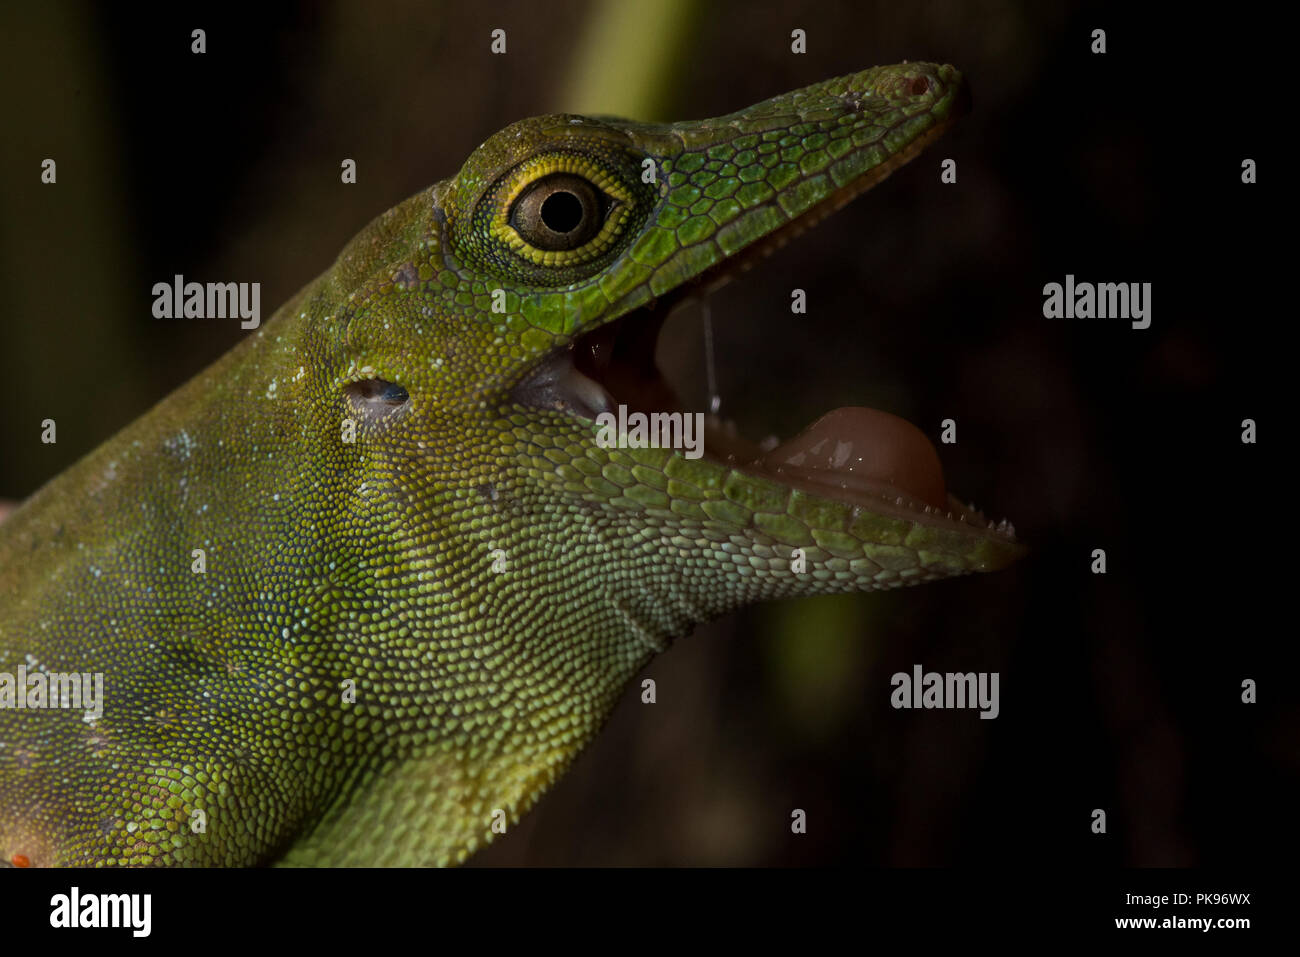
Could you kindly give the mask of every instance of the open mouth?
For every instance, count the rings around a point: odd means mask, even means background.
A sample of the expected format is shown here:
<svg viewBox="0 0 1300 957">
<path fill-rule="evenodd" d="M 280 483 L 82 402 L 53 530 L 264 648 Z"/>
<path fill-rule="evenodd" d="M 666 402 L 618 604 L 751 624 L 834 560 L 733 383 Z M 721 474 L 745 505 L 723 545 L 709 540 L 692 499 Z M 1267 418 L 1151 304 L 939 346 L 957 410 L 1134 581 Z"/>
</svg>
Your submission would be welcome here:
<svg viewBox="0 0 1300 957">
<path fill-rule="evenodd" d="M 972 505 L 966 505 L 947 492 L 939 457 L 933 444 L 918 427 L 889 413 L 864 407 L 844 407 L 826 413 L 788 441 L 755 443 L 740 435 L 732 422 L 706 414 L 702 454 L 705 459 L 817 495 L 909 521 L 976 531 L 1014 544 L 1014 528 L 1008 521 L 992 522 Z M 669 313 L 708 282 L 706 278 L 575 338 L 566 348 L 555 351 L 515 390 L 514 399 L 528 405 L 561 411 L 592 421 L 604 413 L 617 414 L 620 405 L 629 413 L 689 413 L 658 369 L 654 354 L 658 335 Z"/>
</svg>

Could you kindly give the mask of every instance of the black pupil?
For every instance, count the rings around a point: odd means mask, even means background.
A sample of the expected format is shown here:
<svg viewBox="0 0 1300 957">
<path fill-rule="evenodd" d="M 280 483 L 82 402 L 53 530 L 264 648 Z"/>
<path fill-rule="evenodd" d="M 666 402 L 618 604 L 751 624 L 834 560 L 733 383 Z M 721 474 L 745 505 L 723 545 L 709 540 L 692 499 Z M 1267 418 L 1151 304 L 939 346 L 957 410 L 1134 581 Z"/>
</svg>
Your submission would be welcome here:
<svg viewBox="0 0 1300 957">
<path fill-rule="evenodd" d="M 553 232 L 561 234 L 569 233 L 581 223 L 583 216 L 583 206 L 579 198 L 571 192 L 558 190 L 549 195 L 543 202 L 540 210 L 542 223 Z"/>
</svg>

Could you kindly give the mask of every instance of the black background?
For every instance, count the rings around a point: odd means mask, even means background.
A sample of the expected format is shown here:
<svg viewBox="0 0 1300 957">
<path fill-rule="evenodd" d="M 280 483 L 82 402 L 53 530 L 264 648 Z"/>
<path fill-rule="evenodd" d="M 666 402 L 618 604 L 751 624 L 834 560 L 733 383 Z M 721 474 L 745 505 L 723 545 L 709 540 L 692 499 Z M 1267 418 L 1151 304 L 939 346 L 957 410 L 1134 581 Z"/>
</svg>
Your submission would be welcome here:
<svg viewBox="0 0 1300 957">
<path fill-rule="evenodd" d="M 1293 444 L 1282 396 L 1294 363 L 1281 302 L 1292 251 L 1287 159 L 1278 147 L 1295 99 L 1275 25 L 1152 7 L 1140 16 L 1102 5 L 1030 3 L 702 3 L 671 65 L 658 118 L 714 116 L 818 79 L 907 58 L 954 62 L 973 86 L 974 111 L 911 166 L 711 299 L 723 407 L 749 433 L 790 435 L 827 408 L 855 403 L 890 409 L 937 436 L 942 418 L 959 421 L 959 444 L 942 450 L 950 486 L 988 512 L 1009 516 L 1034 552 L 1012 571 L 893 593 L 760 606 L 699 629 L 651 665 L 660 703 L 648 708 L 630 691 L 605 733 L 527 819 L 473 861 L 477 864 L 682 865 L 1234 866 L 1250 870 L 1273 863 L 1294 815 L 1297 725 L 1291 671 L 1282 667 L 1293 520 L 1279 449 Z M 0 423 L 0 498 L 21 499 L 227 350 L 240 336 L 237 322 L 160 323 L 150 318 L 151 284 L 173 276 L 261 282 L 265 315 L 315 275 L 368 219 L 431 182 L 452 175 L 472 148 L 510 120 L 555 109 L 590 12 L 587 3 L 261 5 L 247 11 L 35 4 L 1 13 L 4 115 L 0 373 L 7 387 Z M 918 663 L 931 670 L 1001 672 L 1001 717 L 891 709 L 889 675 Z M 1153 283 L 1153 324 L 1042 318 L 1042 286 L 1069 273 L 1083 280 Z M 688 306 L 666 330 L 660 360 L 686 396 L 704 395 L 698 310 Z M 789 289 L 808 290 L 809 314 L 789 315 Z M 490 56 L 488 33 L 506 28 L 510 53 Z M 38 183 L 44 157 L 58 159 L 58 187 Z M 341 158 L 358 161 L 358 185 L 339 184 Z M 939 184 L 938 162 L 957 160 L 958 185 Z M 37 440 L 45 417 L 60 422 L 56 447 Z M 1242 418 L 1259 422 L 1259 445 L 1240 444 Z M 789 53 L 791 28 L 808 31 L 809 53 Z M 192 27 L 207 29 L 208 54 L 189 53 Z M 1242 679 L 1259 681 L 1259 705 L 1240 703 Z M 808 834 L 789 833 L 792 807 L 808 811 Z M 1090 574 L 1091 549 L 1107 550 L 1108 574 Z M 1240 183 L 1245 157 L 1259 162 L 1259 185 Z M 1092 809 L 1107 810 L 1108 834 L 1090 832 Z M 1088 52 L 1096 27 L 1109 35 L 1104 57 Z"/>
</svg>

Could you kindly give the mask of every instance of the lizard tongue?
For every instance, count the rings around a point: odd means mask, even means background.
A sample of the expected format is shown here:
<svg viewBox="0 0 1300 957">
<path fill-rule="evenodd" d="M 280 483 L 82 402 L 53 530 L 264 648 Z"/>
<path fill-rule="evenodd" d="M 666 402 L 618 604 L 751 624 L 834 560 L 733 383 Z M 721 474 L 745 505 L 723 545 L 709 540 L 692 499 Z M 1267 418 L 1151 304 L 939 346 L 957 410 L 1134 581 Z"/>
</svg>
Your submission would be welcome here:
<svg viewBox="0 0 1300 957">
<path fill-rule="evenodd" d="M 806 482 L 849 491 L 882 495 L 899 494 L 940 509 L 949 507 L 941 465 L 935 447 L 918 428 L 900 417 L 866 407 L 843 407 L 823 415 L 794 438 L 761 455 L 752 466 L 766 472 L 795 473 Z"/>
</svg>

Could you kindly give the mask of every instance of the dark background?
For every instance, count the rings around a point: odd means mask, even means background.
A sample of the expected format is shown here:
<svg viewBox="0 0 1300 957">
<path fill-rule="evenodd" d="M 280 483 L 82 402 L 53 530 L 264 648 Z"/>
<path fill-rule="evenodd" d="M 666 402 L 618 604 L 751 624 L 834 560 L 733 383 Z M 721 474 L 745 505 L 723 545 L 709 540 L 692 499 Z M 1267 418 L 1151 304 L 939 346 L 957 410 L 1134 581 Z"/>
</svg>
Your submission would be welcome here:
<svg viewBox="0 0 1300 957">
<path fill-rule="evenodd" d="M 523 823 L 473 860 L 480 864 L 1246 865 L 1271 861 L 1295 804 L 1297 720 L 1280 613 L 1293 519 L 1277 448 L 1292 444 L 1281 396 L 1295 359 L 1281 341 L 1291 242 L 1280 131 L 1292 126 L 1293 78 L 1284 77 L 1277 26 L 1234 27 L 1231 14 L 1191 22 L 1185 6 L 1135 15 L 1105 6 L 1038 3 L 633 3 L 606 5 L 625 39 L 679 14 L 676 42 L 644 119 L 714 116 L 825 77 L 910 58 L 953 62 L 969 77 L 975 110 L 914 164 L 711 299 L 723 409 L 749 433 L 790 435 L 831 406 L 870 405 L 905 416 L 936 437 L 942 418 L 957 419 L 959 444 L 941 448 L 951 487 L 989 512 L 1010 517 L 1034 552 L 1014 570 L 907 591 L 763 605 L 701 628 L 651 665 L 660 702 L 646 707 L 631 690 L 605 733 Z M 236 322 L 160 323 L 150 318 L 151 284 L 172 276 L 261 282 L 264 316 L 330 263 L 344 243 L 373 216 L 457 168 L 486 136 L 519 117 L 600 102 L 601 89 L 573 89 L 600 10 L 579 2 L 258 5 L 247 14 L 128 5 L 10 4 L 0 16 L 5 129 L 0 157 L 0 378 L 0 498 L 23 498 L 230 348 L 241 334 Z M 918 662 L 928 670 L 1001 672 L 1001 715 L 891 709 L 889 676 Z M 1141 332 L 1118 320 L 1044 320 L 1041 287 L 1069 273 L 1087 281 L 1153 282 L 1153 327 Z M 685 396 L 703 400 L 699 309 L 689 306 L 669 324 L 660 359 Z M 789 315 L 789 289 L 808 290 L 809 314 Z M 40 185 L 40 161 L 57 158 L 58 187 Z M 959 184 L 939 186 L 938 163 L 957 160 Z M 1259 421 L 1260 445 L 1239 443 L 1244 417 Z M 508 55 L 487 53 L 494 27 L 508 30 Z M 1243 158 L 1260 163 L 1259 186 L 1239 183 Z M 1260 682 L 1260 704 L 1240 704 L 1242 679 Z M 38 442 L 41 419 L 58 420 L 58 445 Z M 357 160 L 359 183 L 339 184 L 341 158 Z M 1107 549 L 1109 574 L 1089 573 L 1091 549 Z M 791 28 L 808 31 L 808 54 L 789 53 Z M 207 55 L 188 52 L 194 26 L 208 30 Z M 792 807 L 808 811 L 808 834 L 789 833 Z M 1095 27 L 1108 31 L 1108 54 L 1088 52 Z M 1090 833 L 1092 808 L 1107 810 L 1108 834 Z"/>
</svg>

